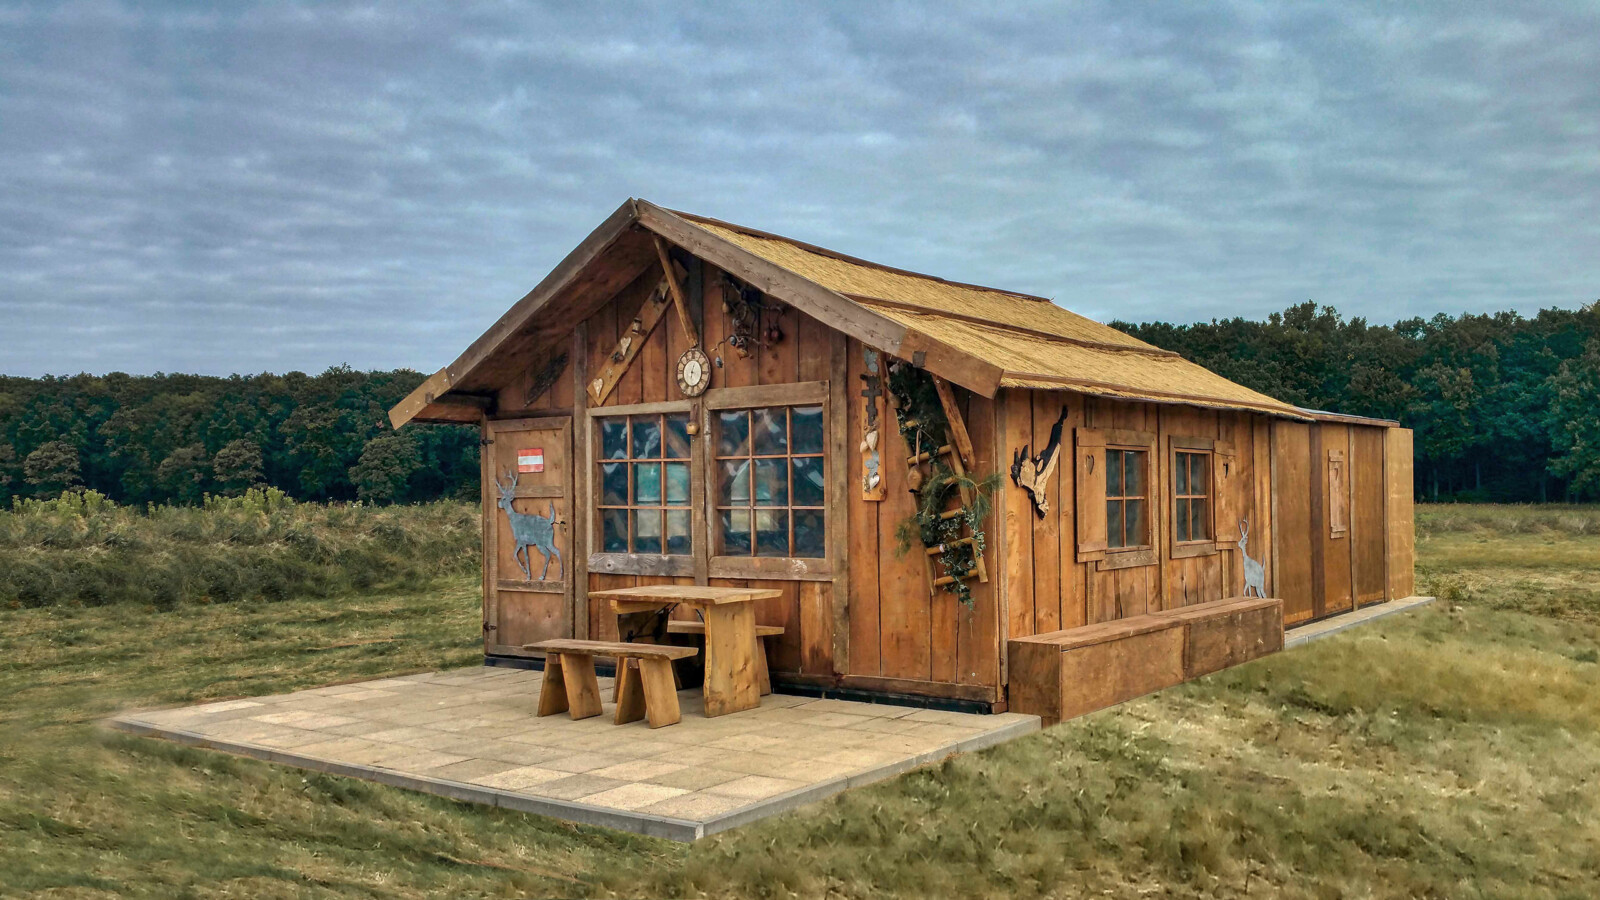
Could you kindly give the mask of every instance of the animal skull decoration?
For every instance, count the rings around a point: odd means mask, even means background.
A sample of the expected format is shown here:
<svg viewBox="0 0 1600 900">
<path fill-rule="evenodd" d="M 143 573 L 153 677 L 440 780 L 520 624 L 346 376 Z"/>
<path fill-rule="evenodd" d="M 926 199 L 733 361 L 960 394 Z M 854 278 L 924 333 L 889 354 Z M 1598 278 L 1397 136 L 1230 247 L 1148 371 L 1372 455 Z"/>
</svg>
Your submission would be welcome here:
<svg viewBox="0 0 1600 900">
<path fill-rule="evenodd" d="M 1015 452 L 1010 472 L 1014 483 L 1029 494 L 1038 518 L 1044 519 L 1049 510 L 1047 487 L 1054 474 L 1058 462 L 1063 426 L 1069 410 L 1063 405 L 1060 417 L 1051 430 L 1049 441 L 1040 454 L 1030 458 L 1028 454 L 1029 448 L 1026 444 Z"/>
</svg>

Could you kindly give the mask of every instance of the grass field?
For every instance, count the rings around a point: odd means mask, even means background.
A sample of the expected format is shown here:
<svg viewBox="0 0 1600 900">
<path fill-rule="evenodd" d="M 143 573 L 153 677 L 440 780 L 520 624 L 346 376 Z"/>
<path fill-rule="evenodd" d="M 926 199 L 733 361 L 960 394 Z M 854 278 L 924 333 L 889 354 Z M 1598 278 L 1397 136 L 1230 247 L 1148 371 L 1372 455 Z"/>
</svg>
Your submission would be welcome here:
<svg viewBox="0 0 1600 900">
<path fill-rule="evenodd" d="M 1423 506 L 1419 511 L 1420 590 L 1438 592 L 1441 603 L 1011 742 L 685 847 L 115 734 L 93 724 L 115 709 L 266 693 L 373 675 L 475 663 L 479 652 L 476 584 L 459 575 L 427 587 L 303 600 L 89 606 L 70 604 L 0 611 L 0 895 L 185 897 L 664 896 L 982 896 L 1591 897 L 1600 876 L 1600 510 Z"/>
</svg>

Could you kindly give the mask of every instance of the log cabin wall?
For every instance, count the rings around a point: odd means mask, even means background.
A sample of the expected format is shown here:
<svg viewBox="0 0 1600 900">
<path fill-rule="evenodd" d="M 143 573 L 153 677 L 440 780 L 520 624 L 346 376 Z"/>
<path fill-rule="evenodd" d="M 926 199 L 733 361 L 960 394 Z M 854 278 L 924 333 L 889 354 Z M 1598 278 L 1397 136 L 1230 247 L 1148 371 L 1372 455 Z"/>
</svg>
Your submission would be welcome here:
<svg viewBox="0 0 1600 900">
<path fill-rule="evenodd" d="M 1046 488 L 1049 514 L 1038 517 L 1027 494 L 1005 476 L 995 496 L 984 553 L 991 582 L 974 585 L 970 609 L 948 593 L 929 594 L 917 547 L 900 554 L 894 531 L 914 510 L 902 460 L 906 448 L 884 407 L 884 500 L 867 500 L 861 490 L 862 380 L 866 346 L 781 303 L 762 322 L 780 328 L 784 339 L 742 358 L 724 343 L 734 327 L 721 302 L 721 271 L 693 257 L 681 256 L 693 322 L 708 353 L 723 362 L 712 375 L 712 390 L 825 383 L 827 407 L 828 557 L 801 574 L 768 569 L 742 577 L 717 576 L 699 545 L 692 559 L 625 572 L 594 569 L 596 471 L 586 382 L 602 369 L 660 277 L 650 269 L 578 325 L 566 348 L 568 363 L 548 389 L 534 393 L 541 364 L 531 364 L 498 392 L 493 419 L 572 416 L 573 509 L 570 523 L 574 587 L 569 620 L 576 637 L 615 639 L 615 619 L 609 608 L 587 602 L 587 591 L 654 583 L 746 585 L 779 589 L 783 597 L 758 603 L 757 621 L 786 629 L 768 645 L 772 672 L 779 683 L 843 686 L 878 692 L 1003 702 L 1007 679 L 1006 640 L 1237 596 L 1245 589 L 1239 525 L 1248 518 L 1247 554 L 1264 566 L 1266 595 L 1283 597 L 1286 626 L 1410 592 L 1410 490 L 1409 431 L 1332 423 L 1302 423 L 1245 412 L 1105 399 L 1070 392 L 1005 388 L 992 399 L 955 389 L 974 446 L 976 474 L 1006 473 L 1017 449 L 1038 453 L 1061 421 L 1060 459 Z M 1154 562 L 1123 566 L 1081 559 L 1074 443 L 1079 430 L 1147 435 L 1152 449 L 1150 493 Z M 676 363 L 690 343 L 670 311 L 655 327 L 602 406 L 617 409 L 676 403 L 706 425 L 705 403 L 684 398 L 676 385 Z M 1212 496 L 1212 549 L 1174 553 L 1173 452 L 1184 447 L 1212 449 L 1212 464 L 1228 466 Z M 706 545 L 714 538 L 707 501 L 709 427 L 694 440 L 694 539 Z M 1343 535 L 1330 530 L 1329 515 L 1342 508 Z M 1330 488 L 1329 458 L 1335 459 L 1342 480 Z M 1333 502 L 1341 485 L 1344 507 Z M 486 516 L 495 510 L 486 491 Z"/>
<path fill-rule="evenodd" d="M 1005 458 L 1026 445 L 1035 454 L 1047 444 L 1056 421 L 1062 421 L 1060 460 L 1045 491 L 1049 510 L 1040 517 L 1027 494 L 1006 479 L 997 502 L 1007 639 L 1085 626 L 1240 595 L 1245 582 L 1238 544 L 1241 520 L 1249 517 L 1248 553 L 1266 566 L 1268 595 L 1272 592 L 1270 473 L 1269 419 L 1255 414 L 1160 404 L 1124 402 L 1059 391 L 1005 389 L 997 399 Z M 1080 557 L 1078 473 L 1073 461 L 1075 436 L 1087 432 L 1149 441 L 1151 478 L 1147 494 L 1154 553 L 1141 565 Z M 1218 487 L 1208 498 L 1213 507 L 1210 547 L 1190 546 L 1174 552 L 1172 483 L 1175 452 L 1183 449 L 1210 450 L 1211 466 L 1226 466 L 1215 474 Z"/>
<path fill-rule="evenodd" d="M 576 328 L 567 368 L 548 390 L 528 403 L 531 370 L 499 391 L 496 418 L 573 414 L 572 460 L 576 483 L 572 535 L 577 583 L 572 619 L 576 636 L 615 640 L 617 623 L 608 606 L 587 603 L 587 591 L 652 583 L 698 583 L 776 588 L 784 597 L 757 603 L 758 623 L 784 627 L 785 635 L 768 643 L 771 672 L 779 682 L 837 685 L 873 691 L 992 701 L 998 696 L 1000 645 L 992 586 L 978 585 L 972 610 L 944 591 L 930 598 L 916 548 L 899 555 L 894 538 L 895 526 L 913 510 L 904 465 L 885 464 L 886 499 L 875 503 L 861 498 L 858 444 L 861 433 L 860 375 L 864 365 L 863 346 L 785 304 L 763 317 L 762 326 L 776 325 L 785 337 L 774 344 L 752 346 L 744 359 L 724 343 L 734 327 L 721 302 L 719 270 L 696 259 L 683 258 L 689 272 L 683 282 L 702 347 L 723 363 L 712 375 L 712 389 L 827 383 L 829 558 L 800 576 L 774 568 L 758 577 L 717 577 L 698 546 L 692 561 L 677 561 L 678 571 L 649 574 L 610 572 L 588 566 L 595 548 L 595 452 L 586 438 L 590 423 L 585 383 L 604 365 L 658 280 L 659 271 L 646 272 Z M 657 324 L 601 408 L 636 409 L 649 404 L 687 404 L 704 420 L 704 403 L 684 399 L 676 385 L 676 363 L 690 344 L 670 313 Z M 982 472 L 997 469 L 993 403 L 958 389 Z M 701 460 L 712 434 L 707 428 L 695 440 L 694 508 L 698 513 L 711 486 L 700 473 L 710 471 Z M 884 429 L 886 462 L 904 454 L 904 444 L 893 427 Z M 714 540 L 706 515 L 696 515 L 696 541 Z"/>
</svg>

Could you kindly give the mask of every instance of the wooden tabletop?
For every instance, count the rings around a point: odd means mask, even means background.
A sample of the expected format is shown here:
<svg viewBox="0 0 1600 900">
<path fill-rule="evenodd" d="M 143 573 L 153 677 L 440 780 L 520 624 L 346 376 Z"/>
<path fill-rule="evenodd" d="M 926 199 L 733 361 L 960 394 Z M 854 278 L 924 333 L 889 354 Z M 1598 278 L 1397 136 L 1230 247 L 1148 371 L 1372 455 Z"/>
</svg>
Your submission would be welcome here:
<svg viewBox="0 0 1600 900">
<path fill-rule="evenodd" d="M 635 587 L 608 590 L 590 591 L 588 595 L 592 598 L 621 600 L 687 603 L 693 605 L 720 605 L 783 597 L 783 592 L 777 589 L 665 584 L 667 585 L 643 585 Z"/>
</svg>

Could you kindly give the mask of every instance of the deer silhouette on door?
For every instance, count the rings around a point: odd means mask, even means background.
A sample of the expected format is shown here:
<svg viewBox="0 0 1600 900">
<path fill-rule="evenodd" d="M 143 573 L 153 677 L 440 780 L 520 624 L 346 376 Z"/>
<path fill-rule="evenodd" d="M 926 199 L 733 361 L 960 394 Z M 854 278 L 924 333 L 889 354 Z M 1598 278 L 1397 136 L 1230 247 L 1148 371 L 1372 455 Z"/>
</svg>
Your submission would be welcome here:
<svg viewBox="0 0 1600 900">
<path fill-rule="evenodd" d="M 545 581 L 552 556 L 559 562 L 558 577 L 564 577 L 564 562 L 555 543 L 554 526 L 558 523 L 555 517 L 554 502 L 550 502 L 548 515 L 518 513 L 513 506 L 518 477 L 516 471 L 509 471 L 509 483 L 503 482 L 496 476 L 495 482 L 499 495 L 497 506 L 505 511 L 515 545 L 514 556 L 527 581 L 532 581 L 529 547 L 538 549 L 544 557 L 544 566 L 538 580 Z"/>
</svg>

